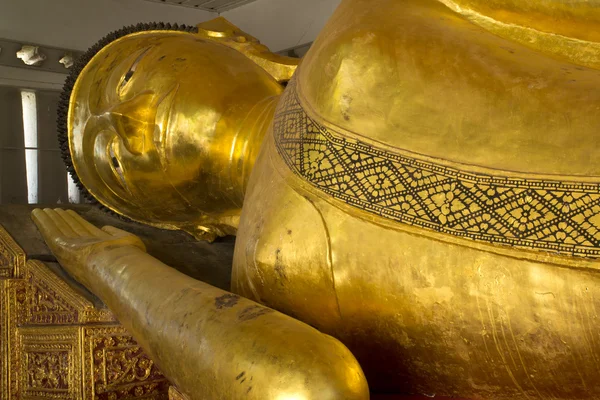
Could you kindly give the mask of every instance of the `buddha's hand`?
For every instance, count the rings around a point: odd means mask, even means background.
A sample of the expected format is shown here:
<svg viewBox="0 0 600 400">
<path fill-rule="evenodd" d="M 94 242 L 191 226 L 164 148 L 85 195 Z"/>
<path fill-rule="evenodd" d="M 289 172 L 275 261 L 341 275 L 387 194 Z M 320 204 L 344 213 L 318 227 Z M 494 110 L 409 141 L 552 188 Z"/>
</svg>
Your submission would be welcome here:
<svg viewBox="0 0 600 400">
<path fill-rule="evenodd" d="M 62 266 L 79 282 L 89 287 L 88 282 L 90 274 L 89 269 L 94 267 L 90 262 L 91 258 L 108 251 L 132 246 L 145 251 L 145 246 L 137 236 L 111 226 L 106 226 L 101 229 L 96 227 L 71 210 L 53 209 L 34 209 L 31 216 L 48 246 Z"/>
</svg>

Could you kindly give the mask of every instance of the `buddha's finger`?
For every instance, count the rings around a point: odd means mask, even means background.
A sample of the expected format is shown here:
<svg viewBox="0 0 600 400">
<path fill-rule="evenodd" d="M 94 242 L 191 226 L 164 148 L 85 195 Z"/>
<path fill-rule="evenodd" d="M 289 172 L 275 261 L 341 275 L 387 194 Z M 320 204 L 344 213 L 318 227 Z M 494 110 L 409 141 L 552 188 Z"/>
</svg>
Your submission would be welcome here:
<svg viewBox="0 0 600 400">
<path fill-rule="evenodd" d="M 54 211 L 60 216 L 75 233 L 78 237 L 88 237 L 93 236 L 71 216 L 67 214 L 65 210 L 61 209 L 55 209 Z"/>
<path fill-rule="evenodd" d="M 118 239 L 126 239 L 128 244 L 137 247 L 145 252 L 146 248 L 144 244 L 139 237 L 131 233 L 117 228 L 112 226 L 105 226 L 101 229 L 108 234 L 113 238 Z"/>
<path fill-rule="evenodd" d="M 47 208 L 43 210 L 54 223 L 57 229 L 61 232 L 63 236 L 69 238 L 73 238 L 78 236 L 76 233 L 62 217 L 54 210 Z"/>
<path fill-rule="evenodd" d="M 46 214 L 44 210 L 40 209 L 34 209 L 32 212 L 32 219 L 38 228 L 46 242 L 48 242 L 58 237 L 62 236 L 61 232 L 56 226 L 52 219 Z"/>
<path fill-rule="evenodd" d="M 90 223 L 74 211 L 72 210 L 66 210 L 65 212 L 66 216 L 72 225 L 75 224 L 85 231 L 89 237 L 89 235 L 94 237 L 101 238 L 107 238 L 109 235 L 104 232 L 100 229 Z"/>
</svg>

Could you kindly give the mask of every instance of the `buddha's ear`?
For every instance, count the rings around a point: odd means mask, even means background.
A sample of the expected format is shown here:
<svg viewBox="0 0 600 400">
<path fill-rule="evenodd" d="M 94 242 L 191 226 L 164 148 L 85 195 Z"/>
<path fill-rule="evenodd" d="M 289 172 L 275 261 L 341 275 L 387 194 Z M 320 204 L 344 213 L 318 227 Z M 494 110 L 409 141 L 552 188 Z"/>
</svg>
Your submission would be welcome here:
<svg viewBox="0 0 600 400">
<path fill-rule="evenodd" d="M 298 66 L 300 59 L 278 55 L 271 52 L 267 47 L 263 45 L 254 37 L 242 31 L 236 26 L 221 16 L 217 18 L 198 24 L 198 35 L 237 50 L 253 61 L 267 72 L 276 80 L 281 83 L 289 81 Z"/>
</svg>

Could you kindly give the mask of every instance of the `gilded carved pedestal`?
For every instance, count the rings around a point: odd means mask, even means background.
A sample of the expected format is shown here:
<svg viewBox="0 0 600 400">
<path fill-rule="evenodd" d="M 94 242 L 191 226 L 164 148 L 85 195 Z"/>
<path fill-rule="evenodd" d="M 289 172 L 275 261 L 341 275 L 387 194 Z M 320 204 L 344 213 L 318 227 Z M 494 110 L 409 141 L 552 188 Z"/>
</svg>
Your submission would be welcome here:
<svg viewBox="0 0 600 400">
<path fill-rule="evenodd" d="M 89 299 L 84 289 L 68 283 L 56 274 L 50 263 L 34 260 L 26 260 L 26 255 L 4 228 L 0 226 L 0 343 L 1 347 L 0 370 L 0 399 L 100 399 L 104 400 L 129 399 L 168 399 L 168 382 L 133 339 L 104 306 Z"/>
</svg>

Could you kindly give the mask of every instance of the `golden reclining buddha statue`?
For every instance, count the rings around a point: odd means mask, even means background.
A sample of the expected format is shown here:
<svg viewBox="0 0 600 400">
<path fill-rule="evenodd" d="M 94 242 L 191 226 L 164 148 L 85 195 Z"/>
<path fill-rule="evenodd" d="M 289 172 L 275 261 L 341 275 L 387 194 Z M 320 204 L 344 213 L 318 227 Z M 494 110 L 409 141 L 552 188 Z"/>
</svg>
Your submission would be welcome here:
<svg viewBox="0 0 600 400">
<path fill-rule="evenodd" d="M 192 27 L 152 25 L 116 32 L 88 51 L 66 83 L 62 141 L 67 163 L 89 194 L 105 207 L 132 220 L 168 229 L 182 229 L 206 241 L 236 233 L 231 294 L 186 276 L 146 254 L 139 238 L 110 227 L 99 230 L 72 212 L 36 209 L 32 217 L 64 268 L 106 303 L 180 390 L 191 399 L 367 399 L 372 394 L 411 393 L 481 399 L 600 399 L 600 336 L 597 329 L 600 305 L 600 89 L 600 1 L 548 0 L 344 0 L 301 62 L 272 54 L 256 40 L 221 18 Z"/>
</svg>

